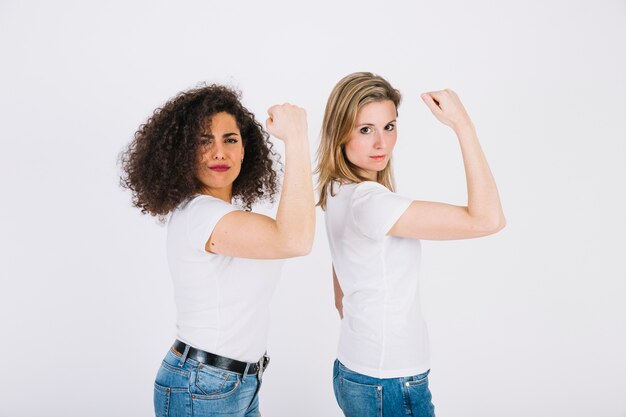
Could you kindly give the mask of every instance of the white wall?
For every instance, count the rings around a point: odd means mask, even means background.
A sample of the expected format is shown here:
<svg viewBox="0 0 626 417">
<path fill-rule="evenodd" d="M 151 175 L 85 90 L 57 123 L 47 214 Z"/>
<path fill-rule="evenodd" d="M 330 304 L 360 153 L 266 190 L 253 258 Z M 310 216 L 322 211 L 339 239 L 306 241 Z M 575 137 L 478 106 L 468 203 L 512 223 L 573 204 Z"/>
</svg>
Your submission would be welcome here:
<svg viewBox="0 0 626 417">
<path fill-rule="evenodd" d="M 419 92 L 451 86 L 459 93 L 474 120 L 499 185 L 509 226 L 496 236 L 471 241 L 424 242 L 423 303 L 433 342 L 431 385 L 438 416 L 626 417 L 626 273 L 623 238 L 626 233 L 626 1 L 616 0 L 383 2 L 329 1 L 189 2 L 27 2 L 0 0 L 0 179 L 1 183 L 0 416 L 149 416 L 152 412 L 152 382 L 161 359 L 174 337 L 174 304 L 164 254 L 165 229 L 130 206 L 130 195 L 118 188 L 116 157 L 151 111 L 179 91 L 202 81 L 227 83 L 242 89 L 246 105 L 264 121 L 267 106 L 288 100 L 308 110 L 312 151 L 316 146 L 323 108 L 333 84 L 349 72 L 367 70 L 382 74 L 404 93 L 395 163 L 401 193 L 417 198 L 465 203 L 463 169 L 453 133 L 438 123 L 420 101 Z M 331 372 L 339 327 L 331 296 L 330 262 L 321 212 L 313 254 L 288 262 L 274 300 L 270 348 L 273 362 L 265 377 L 261 401 L 263 416 L 341 416 L 332 394 Z"/>
</svg>

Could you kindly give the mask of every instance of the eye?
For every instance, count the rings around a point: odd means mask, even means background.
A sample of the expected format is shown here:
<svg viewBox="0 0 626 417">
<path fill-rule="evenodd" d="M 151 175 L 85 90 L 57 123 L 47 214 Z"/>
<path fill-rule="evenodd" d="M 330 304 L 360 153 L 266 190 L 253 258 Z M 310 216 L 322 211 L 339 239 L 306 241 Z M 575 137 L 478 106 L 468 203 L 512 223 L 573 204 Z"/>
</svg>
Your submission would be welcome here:
<svg viewBox="0 0 626 417">
<path fill-rule="evenodd" d="M 387 131 L 391 131 L 395 130 L 395 125 L 394 123 L 390 123 L 386 125 L 384 129 Z"/>
<path fill-rule="evenodd" d="M 371 133 L 372 129 L 370 127 L 366 126 L 360 129 L 360 133 L 365 134 Z"/>
<path fill-rule="evenodd" d="M 234 138 L 227 138 L 225 142 L 231 144 L 233 144 L 238 143 L 238 139 Z"/>
<path fill-rule="evenodd" d="M 207 146 L 211 144 L 212 142 L 212 138 L 206 137 L 201 137 L 199 140 L 200 147 L 201 146 Z"/>
</svg>

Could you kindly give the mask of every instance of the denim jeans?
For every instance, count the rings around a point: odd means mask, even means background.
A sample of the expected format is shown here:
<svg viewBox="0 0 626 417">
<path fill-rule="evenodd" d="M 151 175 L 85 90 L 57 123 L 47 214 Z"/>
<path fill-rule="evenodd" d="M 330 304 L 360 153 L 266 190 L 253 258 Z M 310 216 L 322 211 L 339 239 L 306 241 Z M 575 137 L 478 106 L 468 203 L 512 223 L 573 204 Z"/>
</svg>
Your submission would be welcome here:
<svg viewBox="0 0 626 417">
<path fill-rule="evenodd" d="M 428 385 L 428 377 L 429 371 L 419 375 L 405 377 L 380 379 L 360 374 L 345 367 L 340 361 L 336 360 L 334 365 L 333 376 L 333 383 L 335 396 L 340 407 L 346 417 L 405 417 L 409 416 L 416 417 L 434 417 L 434 407 L 431 401 L 432 397 Z"/>
<path fill-rule="evenodd" d="M 258 392 L 261 384 L 256 375 L 243 375 L 203 364 L 188 358 L 183 362 L 181 357 L 170 350 L 165 357 L 157 374 L 154 386 L 154 407 L 156 417 L 259 417 L 258 400 Z"/>
</svg>

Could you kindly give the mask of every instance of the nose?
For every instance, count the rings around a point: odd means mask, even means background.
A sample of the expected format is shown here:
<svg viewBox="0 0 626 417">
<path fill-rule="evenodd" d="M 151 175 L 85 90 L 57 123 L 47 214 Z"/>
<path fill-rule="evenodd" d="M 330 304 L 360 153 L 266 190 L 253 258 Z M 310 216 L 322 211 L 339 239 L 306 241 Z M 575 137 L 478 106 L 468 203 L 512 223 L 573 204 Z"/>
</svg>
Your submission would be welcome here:
<svg viewBox="0 0 626 417">
<path fill-rule="evenodd" d="M 374 135 L 374 143 L 373 145 L 375 149 L 382 149 L 385 147 L 386 143 L 384 135 L 377 131 L 376 131 Z"/>
<path fill-rule="evenodd" d="M 218 142 L 215 142 L 212 148 L 211 158 L 214 160 L 218 160 L 225 159 L 224 149 L 222 144 Z"/>
</svg>

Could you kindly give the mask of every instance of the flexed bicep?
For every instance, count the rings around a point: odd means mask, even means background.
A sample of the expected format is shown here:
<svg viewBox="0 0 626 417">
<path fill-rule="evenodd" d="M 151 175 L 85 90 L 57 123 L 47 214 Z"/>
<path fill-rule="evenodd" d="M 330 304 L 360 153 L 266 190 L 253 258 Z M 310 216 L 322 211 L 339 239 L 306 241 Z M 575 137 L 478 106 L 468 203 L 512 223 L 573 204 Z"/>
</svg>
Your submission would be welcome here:
<svg viewBox="0 0 626 417">
<path fill-rule="evenodd" d="M 453 205 L 444 203 L 425 201 L 413 201 L 388 232 L 388 235 L 407 238 L 430 240 L 446 240 L 463 239 L 480 237 L 495 233 L 500 229 L 499 225 L 487 219 L 471 215 L 467 207 Z"/>
<path fill-rule="evenodd" d="M 206 243 L 205 250 L 212 253 L 244 258 L 263 259 L 279 259 L 304 255 L 297 245 L 280 232 L 275 220 L 267 216 L 255 213 L 242 211 L 233 211 L 223 216 L 216 225 Z"/>
</svg>

